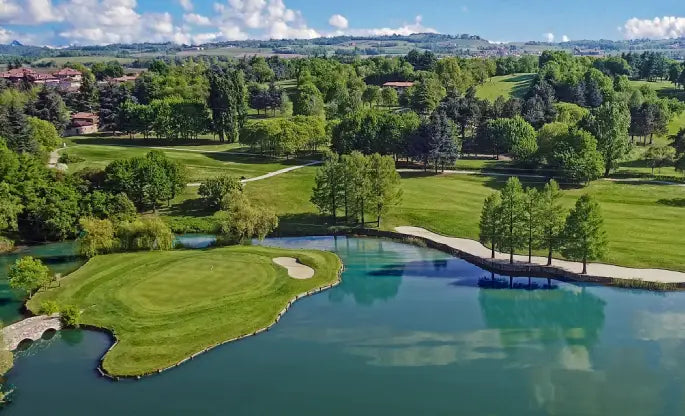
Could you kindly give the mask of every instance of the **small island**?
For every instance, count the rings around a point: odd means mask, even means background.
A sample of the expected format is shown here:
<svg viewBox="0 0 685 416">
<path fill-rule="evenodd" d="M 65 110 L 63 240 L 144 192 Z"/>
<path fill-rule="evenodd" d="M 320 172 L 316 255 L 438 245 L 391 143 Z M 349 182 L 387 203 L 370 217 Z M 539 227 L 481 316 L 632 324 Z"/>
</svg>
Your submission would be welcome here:
<svg viewBox="0 0 685 416">
<path fill-rule="evenodd" d="M 114 377 L 136 377 L 152 374 L 174 366 L 202 352 L 229 341 L 253 334 L 272 325 L 292 302 L 301 295 L 317 292 L 338 282 L 342 263 L 334 253 L 302 250 L 297 251 L 255 246 L 233 246 L 206 250 L 126 253 L 97 256 L 60 282 L 60 286 L 36 294 L 26 303 L 29 310 L 37 313 L 45 300 L 74 305 L 82 310 L 81 321 L 83 325 L 104 329 L 112 333 L 117 342 L 103 357 L 100 370 L 106 375 Z M 290 257 L 316 271 L 311 279 L 297 279 L 290 277 L 287 269 L 274 263 L 273 258 Z"/>
</svg>

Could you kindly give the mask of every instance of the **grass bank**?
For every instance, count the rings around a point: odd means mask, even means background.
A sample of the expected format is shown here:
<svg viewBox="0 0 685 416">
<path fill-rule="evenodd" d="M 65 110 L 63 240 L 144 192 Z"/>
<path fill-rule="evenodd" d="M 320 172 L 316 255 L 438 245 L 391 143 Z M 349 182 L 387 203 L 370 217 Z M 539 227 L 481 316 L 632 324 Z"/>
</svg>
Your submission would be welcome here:
<svg viewBox="0 0 685 416">
<path fill-rule="evenodd" d="M 250 334 L 273 323 L 280 311 L 297 295 L 336 282 L 341 263 L 333 253 L 313 251 L 294 251 L 262 247 L 239 246 L 206 250 L 116 254 L 96 257 L 61 282 L 61 287 L 38 293 L 26 304 L 29 309 L 36 313 L 42 301 L 53 300 L 63 305 L 72 304 L 83 310 L 82 323 L 114 332 L 118 342 L 105 356 L 102 365 L 104 371 L 117 376 L 134 376 L 148 374 L 171 366 L 207 348 L 246 334 Z M 315 276 L 308 280 L 297 280 L 289 277 L 285 268 L 274 265 L 271 259 L 284 256 L 296 258 L 315 269 Z"/>
<path fill-rule="evenodd" d="M 599 180 L 584 188 L 572 188 L 564 191 L 563 203 L 569 210 L 581 194 L 590 193 L 601 203 L 609 239 L 609 250 L 604 262 L 628 267 L 647 268 L 662 268 L 685 272 L 685 262 L 682 258 L 683 235 L 685 235 L 685 187 L 649 184 L 637 182 L 623 183 Z M 506 181 L 507 177 L 498 177 L 412 173 L 402 175 L 403 196 L 402 202 L 390 211 L 382 225 L 382 229 L 391 230 L 398 226 L 408 225 L 426 228 L 437 233 L 457 237 L 477 239 L 479 218 L 483 201 L 487 195 L 500 189 Z M 272 207 L 281 217 L 281 233 L 288 234 L 326 233 L 332 225 L 317 214 L 316 207 L 309 202 L 316 168 L 307 168 L 266 181 L 251 183 L 246 189 L 249 195 L 261 204 Z M 543 180 L 533 181 L 523 178 L 523 184 L 542 186 Z"/>
<path fill-rule="evenodd" d="M 486 99 L 493 101 L 502 95 L 506 100 L 512 97 L 519 98 L 523 98 L 527 92 L 533 79 L 536 74 L 526 74 L 525 73 L 493 77 L 477 87 L 477 98 Z"/>
</svg>

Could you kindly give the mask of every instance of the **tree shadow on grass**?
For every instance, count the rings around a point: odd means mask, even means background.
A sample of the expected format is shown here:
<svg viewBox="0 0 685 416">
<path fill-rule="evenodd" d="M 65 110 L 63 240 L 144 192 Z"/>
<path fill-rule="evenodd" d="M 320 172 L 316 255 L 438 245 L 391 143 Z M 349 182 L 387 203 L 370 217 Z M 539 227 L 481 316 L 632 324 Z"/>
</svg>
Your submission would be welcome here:
<svg viewBox="0 0 685 416">
<path fill-rule="evenodd" d="M 279 215 L 279 226 L 272 234 L 273 237 L 281 237 L 311 235 L 329 235 L 336 232 L 354 227 L 353 224 L 346 223 L 341 219 L 334 223 L 331 217 L 326 216 L 315 213 L 295 213 L 289 214 Z"/>
<path fill-rule="evenodd" d="M 178 203 L 174 203 L 169 207 L 164 207 L 160 209 L 160 212 L 166 215 L 173 216 L 202 217 L 213 215 L 213 211 L 207 207 L 207 203 L 201 198 L 196 198 L 194 199 L 187 199 Z"/>
<path fill-rule="evenodd" d="M 516 83 L 533 81 L 531 80 L 534 78 L 535 74 L 519 74 L 519 75 L 503 80 L 503 82 L 514 82 Z"/>
<path fill-rule="evenodd" d="M 204 153 L 205 156 L 214 160 L 225 163 L 231 163 L 248 165 L 253 164 L 280 164 L 286 166 L 295 166 L 311 162 L 314 159 L 297 159 L 299 158 L 287 159 L 277 158 L 265 155 L 264 156 L 256 155 L 246 155 L 226 153 Z"/>
<path fill-rule="evenodd" d="M 661 205 L 665 205 L 673 207 L 685 207 L 685 198 L 677 198 L 673 199 L 661 199 L 656 202 Z"/>
<path fill-rule="evenodd" d="M 231 144 L 226 142 L 222 143 L 217 140 L 206 139 L 184 140 L 161 139 L 151 138 L 147 139 L 139 138 L 131 139 L 125 136 L 119 137 L 113 137 L 111 136 L 103 137 L 99 135 L 89 135 L 71 138 L 71 140 L 74 144 L 81 145 L 96 145 L 119 146 L 152 146 L 167 147 L 182 146 L 186 147 Z M 237 148 L 234 150 L 229 150 L 238 152 L 242 151 L 246 151 L 247 148 Z"/>
</svg>

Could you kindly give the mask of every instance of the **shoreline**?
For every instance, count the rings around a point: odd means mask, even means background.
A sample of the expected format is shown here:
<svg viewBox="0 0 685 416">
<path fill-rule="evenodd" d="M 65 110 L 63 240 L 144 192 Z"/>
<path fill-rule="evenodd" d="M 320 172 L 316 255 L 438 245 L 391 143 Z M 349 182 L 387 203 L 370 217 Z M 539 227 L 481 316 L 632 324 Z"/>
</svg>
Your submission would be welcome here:
<svg viewBox="0 0 685 416">
<path fill-rule="evenodd" d="M 118 381 L 122 379 L 131 379 L 140 380 L 143 378 L 160 374 L 180 366 L 207 352 L 226 344 L 246 339 L 267 332 L 278 323 L 288 310 L 297 302 L 302 299 L 319 294 L 335 287 L 341 284 L 344 267 L 342 260 L 340 260 L 340 266 L 338 270 L 336 279 L 331 283 L 308 291 L 297 295 L 289 301 L 285 306 L 277 315 L 273 321 L 263 328 L 258 329 L 253 332 L 245 334 L 226 340 L 210 346 L 187 357 L 182 360 L 164 368 L 151 371 L 143 374 L 133 375 L 116 375 L 111 373 L 104 369 L 103 364 L 105 356 L 119 343 L 115 333 L 112 330 L 91 325 L 81 325 L 81 327 L 90 330 L 98 331 L 107 333 L 113 341 L 112 345 L 105 351 L 99 360 L 96 369 L 99 375 L 112 381 Z"/>
<path fill-rule="evenodd" d="M 653 285 L 656 289 L 677 290 L 685 289 L 685 273 L 661 269 L 641 269 L 598 263 L 588 263 L 588 274 L 582 274 L 582 263 L 567 260 L 553 259 L 551 266 L 547 266 L 547 257 L 533 256 L 533 263 L 528 263 L 528 255 L 515 255 L 515 264 L 509 264 L 509 254 L 496 252 L 496 259 L 491 259 L 491 250 L 474 240 L 444 236 L 419 227 L 403 226 L 396 227 L 394 231 L 386 231 L 371 229 L 351 230 L 349 234 L 388 238 L 401 240 L 414 239 L 420 241 L 428 247 L 439 250 L 463 259 L 472 264 L 500 274 L 523 275 L 532 275 L 570 281 L 597 283 L 613 286 L 631 287 L 645 289 Z"/>
</svg>

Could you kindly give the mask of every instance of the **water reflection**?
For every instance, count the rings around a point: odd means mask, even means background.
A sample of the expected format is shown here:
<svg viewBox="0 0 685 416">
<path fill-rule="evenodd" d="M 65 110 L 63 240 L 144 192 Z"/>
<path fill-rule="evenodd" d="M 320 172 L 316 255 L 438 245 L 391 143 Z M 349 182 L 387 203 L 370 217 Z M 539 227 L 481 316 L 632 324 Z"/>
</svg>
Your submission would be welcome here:
<svg viewBox="0 0 685 416">
<path fill-rule="evenodd" d="M 5 323 L 11 323 L 19 320 L 23 317 L 22 313 L 23 301 L 23 295 L 11 289 L 8 284 L 7 277 L 7 273 L 10 266 L 19 258 L 23 256 L 33 256 L 39 258 L 48 265 L 53 273 L 65 275 L 75 270 L 84 262 L 76 256 L 76 248 L 74 242 L 62 242 L 58 243 L 45 244 L 27 247 L 21 247 L 11 254 L 0 255 L 0 319 Z"/>
<path fill-rule="evenodd" d="M 535 278 L 500 276 L 435 251 L 374 239 L 308 238 L 268 241 L 273 245 L 334 250 L 343 258 L 346 268 L 342 285 L 326 293 L 299 301 L 272 330 L 261 336 L 226 345 L 168 373 L 138 382 L 110 383 L 94 378 L 93 369 L 110 342 L 106 335 L 89 331 L 63 332 L 49 341 L 40 341 L 27 351 L 31 358 L 20 357 L 11 378 L 19 392 L 16 403 L 5 410 L 11 415 L 98 413 L 102 416 L 137 413 L 154 415 L 223 414 L 228 407 L 236 415 L 268 414 L 291 415 L 311 414 L 344 415 L 357 413 L 382 415 L 447 414 L 544 415 L 685 415 L 685 367 L 682 354 L 685 344 L 685 293 L 670 293 L 654 297 L 651 293 L 571 284 Z M 302 391 L 316 400 L 303 400 Z M 268 401 L 261 395 L 268 390 Z"/>
</svg>

